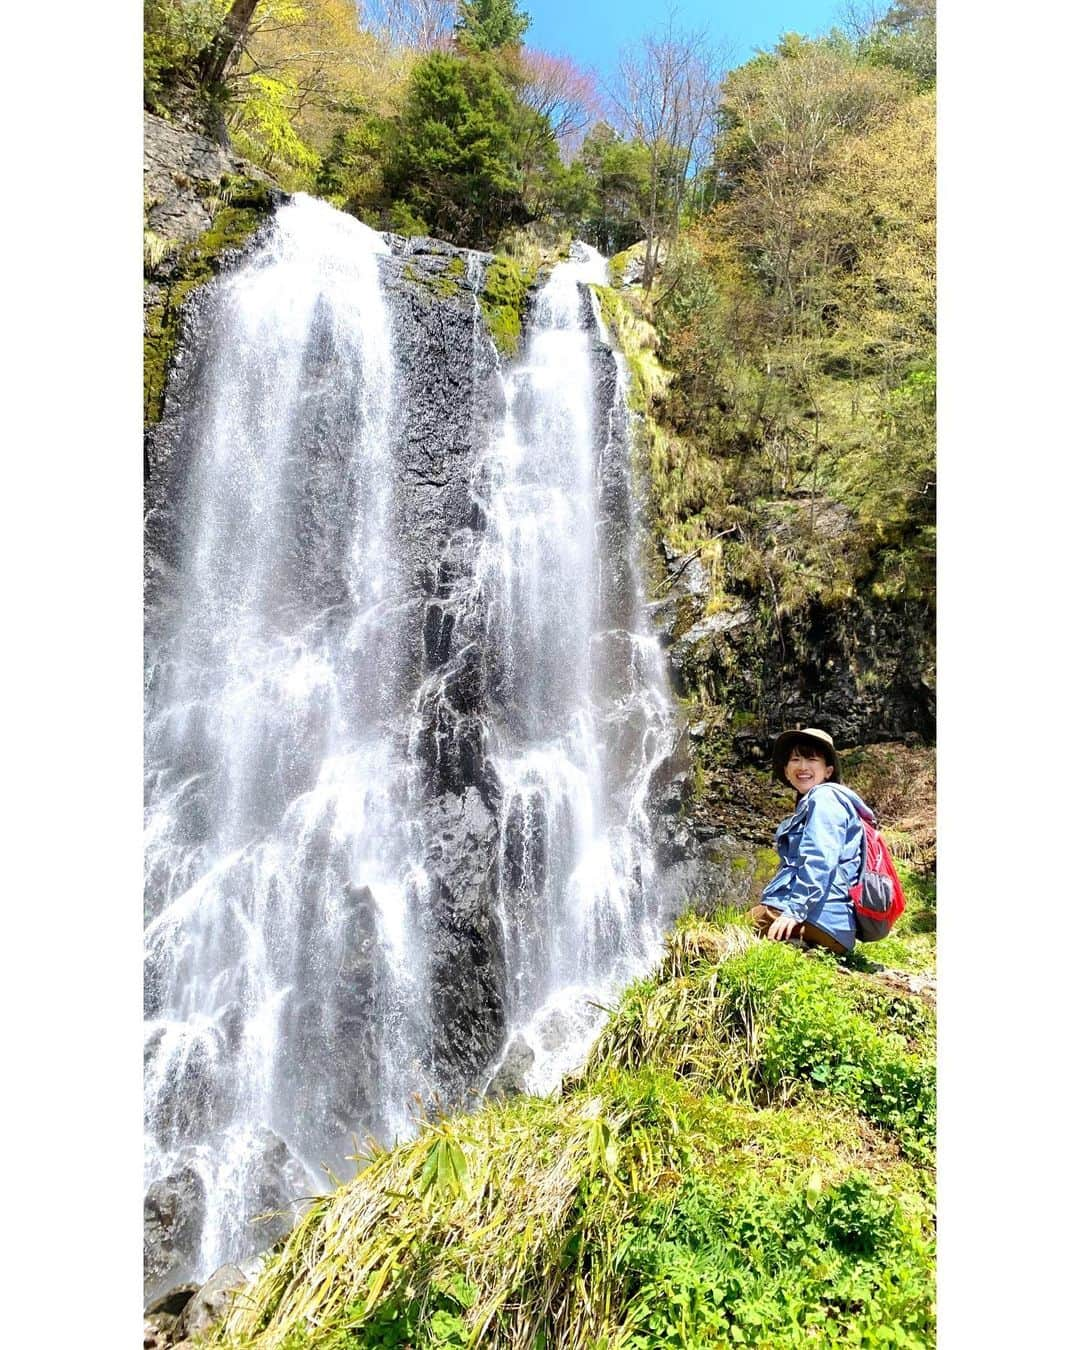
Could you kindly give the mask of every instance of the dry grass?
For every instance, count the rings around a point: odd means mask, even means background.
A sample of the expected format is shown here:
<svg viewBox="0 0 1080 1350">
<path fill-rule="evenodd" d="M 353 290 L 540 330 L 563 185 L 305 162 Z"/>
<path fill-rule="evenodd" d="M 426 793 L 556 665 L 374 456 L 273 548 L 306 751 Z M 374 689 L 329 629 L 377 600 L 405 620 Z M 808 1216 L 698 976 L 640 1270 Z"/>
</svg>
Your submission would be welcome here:
<svg viewBox="0 0 1080 1350">
<path fill-rule="evenodd" d="M 562 1104 L 529 1099 L 466 1117 L 429 1122 L 415 1142 L 375 1156 L 357 1179 L 314 1205 L 246 1299 L 237 1303 L 225 1322 L 218 1344 L 267 1350 L 285 1345 L 297 1327 L 346 1329 L 363 1325 L 381 1303 L 398 1299 L 431 1306 L 443 1292 L 456 1288 L 474 1291 L 464 1317 L 469 1345 L 532 1346 L 543 1325 L 561 1346 L 585 1348 L 608 1336 L 613 1289 L 601 1279 L 586 1280 L 586 1269 L 607 1270 L 626 1190 L 614 1174 L 620 1149 L 632 1150 L 625 1162 L 648 1188 L 663 1168 L 640 1130 L 631 1130 L 625 1110 L 608 1115 L 611 1103 L 602 1096 L 580 1094 Z M 587 1220 L 573 1214 L 591 1180 L 603 1181 Z M 588 1257 L 568 1270 L 565 1247 L 572 1232 Z"/>
<path fill-rule="evenodd" d="M 936 858 L 936 754 L 933 747 L 910 747 L 894 742 L 864 747 L 844 754 L 846 780 L 872 804 L 894 855 L 920 869 L 932 869 Z"/>
</svg>

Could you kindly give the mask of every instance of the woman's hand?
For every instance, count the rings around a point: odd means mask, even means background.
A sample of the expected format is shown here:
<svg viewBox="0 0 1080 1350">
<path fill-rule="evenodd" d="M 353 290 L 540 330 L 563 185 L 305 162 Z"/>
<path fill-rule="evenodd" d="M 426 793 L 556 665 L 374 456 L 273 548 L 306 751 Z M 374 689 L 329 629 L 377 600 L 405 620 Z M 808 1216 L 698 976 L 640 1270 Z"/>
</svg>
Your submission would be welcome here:
<svg viewBox="0 0 1080 1350">
<path fill-rule="evenodd" d="M 771 924 L 766 933 L 766 938 L 779 941 L 789 939 L 799 926 L 800 920 L 789 914 L 780 914 Z"/>
</svg>

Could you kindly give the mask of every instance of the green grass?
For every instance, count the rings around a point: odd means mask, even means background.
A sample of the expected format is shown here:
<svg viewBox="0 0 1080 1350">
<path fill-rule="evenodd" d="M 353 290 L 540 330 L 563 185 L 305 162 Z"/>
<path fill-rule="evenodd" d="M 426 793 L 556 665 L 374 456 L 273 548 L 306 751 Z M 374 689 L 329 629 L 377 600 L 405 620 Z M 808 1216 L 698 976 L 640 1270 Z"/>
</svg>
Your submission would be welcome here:
<svg viewBox="0 0 1080 1350">
<path fill-rule="evenodd" d="M 828 956 L 752 939 L 744 919 L 721 914 L 715 922 L 689 918 L 675 928 L 659 971 L 627 990 L 581 1072 L 552 1099 L 522 1097 L 423 1124 L 419 1138 L 388 1151 L 373 1150 L 359 1176 L 316 1202 L 232 1311 L 216 1343 L 240 1350 L 358 1350 L 362 1347 L 632 1348 L 749 1345 L 925 1346 L 933 1341 L 933 1012 L 918 999 L 884 989 Z"/>
<path fill-rule="evenodd" d="M 920 870 L 896 858 L 896 866 L 904 889 L 906 908 L 888 937 L 870 945 L 857 947 L 852 963 L 856 969 L 871 970 L 873 962 L 919 974 L 933 974 L 936 969 L 936 882 L 934 873 Z"/>
</svg>

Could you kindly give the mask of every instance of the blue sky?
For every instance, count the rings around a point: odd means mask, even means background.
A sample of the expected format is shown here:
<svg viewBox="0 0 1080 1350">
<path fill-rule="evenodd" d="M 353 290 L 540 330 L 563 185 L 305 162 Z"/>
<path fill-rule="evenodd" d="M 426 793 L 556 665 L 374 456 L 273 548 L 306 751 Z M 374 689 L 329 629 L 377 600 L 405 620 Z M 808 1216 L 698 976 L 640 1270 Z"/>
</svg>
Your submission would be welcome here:
<svg viewBox="0 0 1080 1350">
<path fill-rule="evenodd" d="M 643 33 L 662 26 L 667 12 L 664 0 L 519 0 L 519 8 L 531 15 L 532 23 L 525 37 L 526 44 L 556 54 L 570 56 L 578 65 L 594 68 L 602 77 L 611 75 L 620 47 L 630 45 Z M 677 0 L 677 23 L 684 28 L 705 28 L 716 38 L 729 38 L 732 48 L 731 65 L 739 65 L 753 55 L 755 48 L 772 46 L 784 31 L 796 31 L 813 36 L 839 23 L 840 0 L 731 0 Z"/>
</svg>

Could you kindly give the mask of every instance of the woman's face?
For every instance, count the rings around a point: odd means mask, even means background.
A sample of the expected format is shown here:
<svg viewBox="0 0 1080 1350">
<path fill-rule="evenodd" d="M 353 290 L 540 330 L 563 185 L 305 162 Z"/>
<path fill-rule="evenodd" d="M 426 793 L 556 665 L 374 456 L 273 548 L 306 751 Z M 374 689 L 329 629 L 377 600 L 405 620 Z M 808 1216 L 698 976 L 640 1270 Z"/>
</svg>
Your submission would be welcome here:
<svg viewBox="0 0 1080 1350">
<path fill-rule="evenodd" d="M 827 763 L 823 752 L 815 748 L 795 746 L 790 753 L 785 770 L 786 779 L 799 795 L 803 795 L 812 788 L 832 777 L 833 767 Z"/>
</svg>

